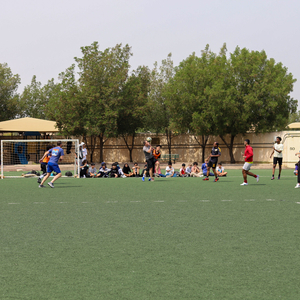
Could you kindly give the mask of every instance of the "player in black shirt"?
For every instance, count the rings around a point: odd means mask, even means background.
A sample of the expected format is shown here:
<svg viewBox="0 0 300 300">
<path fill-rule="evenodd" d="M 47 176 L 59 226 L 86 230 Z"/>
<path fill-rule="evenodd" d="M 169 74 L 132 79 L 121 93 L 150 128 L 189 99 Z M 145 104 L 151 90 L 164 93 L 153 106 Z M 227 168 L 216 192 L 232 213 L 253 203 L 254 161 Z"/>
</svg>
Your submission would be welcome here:
<svg viewBox="0 0 300 300">
<path fill-rule="evenodd" d="M 212 150 L 210 156 L 208 157 L 209 161 L 207 165 L 207 174 L 209 175 L 210 171 L 210 168 L 212 168 L 215 176 L 215 178 L 214 182 L 217 182 L 219 179 L 216 172 L 216 168 L 218 160 L 218 157 L 221 156 L 221 150 L 219 147 L 219 143 L 215 142 L 214 142 Z M 202 180 L 207 181 L 208 181 L 210 176 L 206 176 L 207 177 Z"/>
</svg>

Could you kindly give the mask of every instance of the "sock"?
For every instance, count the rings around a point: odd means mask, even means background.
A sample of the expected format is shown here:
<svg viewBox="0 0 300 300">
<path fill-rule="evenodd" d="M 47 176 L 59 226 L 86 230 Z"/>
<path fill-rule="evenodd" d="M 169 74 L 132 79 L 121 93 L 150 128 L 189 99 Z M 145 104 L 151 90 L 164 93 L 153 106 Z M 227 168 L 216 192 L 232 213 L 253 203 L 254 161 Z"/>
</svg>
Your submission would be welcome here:
<svg viewBox="0 0 300 300">
<path fill-rule="evenodd" d="M 244 180 L 244 183 L 247 183 L 247 180 Z"/>
<path fill-rule="evenodd" d="M 272 174 L 272 177 L 274 177 L 274 174 Z"/>
<path fill-rule="evenodd" d="M 257 175 L 254 175 L 254 178 L 257 178 Z"/>
</svg>

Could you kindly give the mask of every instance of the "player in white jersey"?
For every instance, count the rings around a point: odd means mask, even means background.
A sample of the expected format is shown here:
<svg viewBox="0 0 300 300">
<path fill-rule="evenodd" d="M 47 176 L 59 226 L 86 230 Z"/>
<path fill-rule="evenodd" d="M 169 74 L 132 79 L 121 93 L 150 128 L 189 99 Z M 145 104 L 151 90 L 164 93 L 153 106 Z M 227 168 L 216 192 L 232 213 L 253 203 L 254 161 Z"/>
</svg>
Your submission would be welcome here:
<svg viewBox="0 0 300 300">
<path fill-rule="evenodd" d="M 278 162 L 279 168 L 278 180 L 279 179 L 280 179 L 282 167 L 283 152 L 284 146 L 285 145 L 281 144 L 281 137 L 276 137 L 276 139 L 275 143 L 273 147 L 273 150 L 270 156 L 270 159 L 274 153 L 273 162 L 273 167 L 272 176 L 271 180 L 274 180 L 275 169 Z"/>
</svg>

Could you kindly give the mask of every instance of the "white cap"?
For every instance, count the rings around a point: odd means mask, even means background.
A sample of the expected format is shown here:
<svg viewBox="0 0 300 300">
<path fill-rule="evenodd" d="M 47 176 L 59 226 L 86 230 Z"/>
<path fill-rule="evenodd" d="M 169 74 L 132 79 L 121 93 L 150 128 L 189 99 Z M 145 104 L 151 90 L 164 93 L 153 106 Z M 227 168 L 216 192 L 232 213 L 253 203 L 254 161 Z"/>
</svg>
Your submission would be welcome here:
<svg viewBox="0 0 300 300">
<path fill-rule="evenodd" d="M 85 145 L 85 143 L 83 141 L 80 145 L 79 143 L 79 147 Z"/>
</svg>

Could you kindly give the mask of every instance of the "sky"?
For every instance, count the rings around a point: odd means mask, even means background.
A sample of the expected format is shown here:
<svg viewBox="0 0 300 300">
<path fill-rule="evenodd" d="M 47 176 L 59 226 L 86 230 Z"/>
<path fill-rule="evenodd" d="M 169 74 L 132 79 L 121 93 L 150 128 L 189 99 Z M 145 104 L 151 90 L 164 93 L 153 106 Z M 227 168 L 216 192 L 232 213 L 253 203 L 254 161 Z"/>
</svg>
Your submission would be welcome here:
<svg viewBox="0 0 300 300">
<path fill-rule="evenodd" d="M 300 65 L 298 61 L 300 41 L 298 34 L 300 27 L 300 0 L 184 0 L 150 0 L 89 0 L 81 1 L 54 0 L 50 1 L 38 0 L 2 0 L 0 7 L 0 63 L 7 63 L 14 74 L 19 74 L 21 78 L 20 93 L 30 82 L 34 74 L 43 85 L 53 77 L 58 82 L 58 75 L 75 62 L 73 57 L 81 57 L 80 47 L 91 45 L 94 41 L 98 41 L 101 51 L 118 43 L 129 44 L 132 48 L 133 55 L 129 61 L 133 70 L 142 64 L 152 68 L 155 61 L 160 62 L 171 52 L 175 66 L 194 52 L 199 55 L 208 43 L 212 51 L 217 53 L 225 42 L 229 52 L 233 52 L 236 46 L 256 51 L 266 50 L 268 58 L 274 58 L 276 62 L 281 62 L 298 81 L 294 86 L 293 98 L 300 100 Z"/>
</svg>

